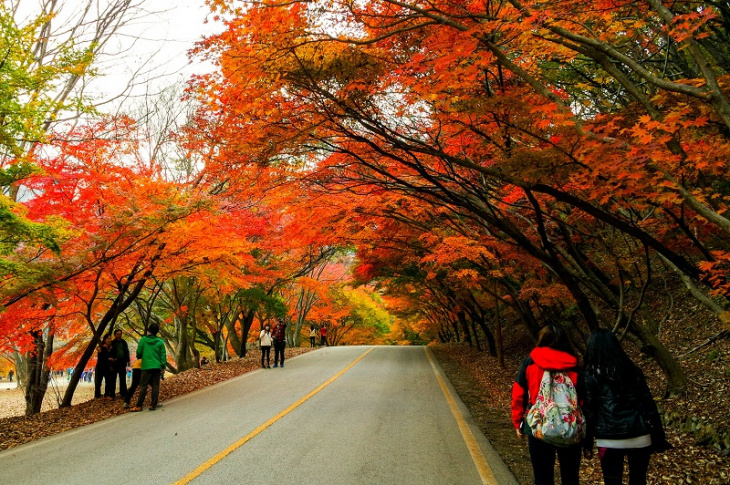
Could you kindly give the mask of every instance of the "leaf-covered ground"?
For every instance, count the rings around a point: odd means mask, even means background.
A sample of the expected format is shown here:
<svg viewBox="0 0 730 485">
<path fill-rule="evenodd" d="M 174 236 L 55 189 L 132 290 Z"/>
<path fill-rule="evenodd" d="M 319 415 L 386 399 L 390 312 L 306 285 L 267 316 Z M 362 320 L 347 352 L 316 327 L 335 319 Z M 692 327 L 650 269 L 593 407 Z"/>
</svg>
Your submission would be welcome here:
<svg viewBox="0 0 730 485">
<path fill-rule="evenodd" d="M 74 428 L 92 423 L 127 412 L 123 407 L 123 400 L 119 398 L 114 400 L 92 399 L 68 408 L 50 410 L 33 416 L 17 416 L 0 419 L 0 450 L 9 448 L 41 438 L 54 435 Z M 260 352 L 253 350 L 248 353 L 247 357 L 218 364 L 211 364 L 199 369 L 192 369 L 176 375 L 168 375 L 161 385 L 160 402 L 215 384 L 260 368 Z M 286 348 L 286 357 L 290 358 L 312 350 L 309 346 L 304 348 Z"/>
<path fill-rule="evenodd" d="M 532 473 L 526 443 L 517 438 L 510 419 L 511 386 L 522 359 L 520 353 L 514 352 L 506 360 L 504 369 L 499 367 L 496 360 L 485 353 L 463 344 L 433 345 L 432 350 L 477 423 L 521 484 L 532 484 Z M 668 426 L 667 431 L 668 438 L 675 448 L 664 454 L 653 456 L 649 472 L 649 484 L 697 484 L 718 485 L 730 483 L 730 459 L 719 452 L 698 444 L 696 436 L 682 431 L 676 426 Z M 727 394 L 727 382 L 705 368 L 719 364 L 697 356 L 689 357 L 682 362 L 692 381 L 688 394 L 679 399 L 663 402 L 663 406 L 671 412 L 684 415 L 690 414 L 707 423 L 727 425 Z M 583 460 L 581 471 L 581 483 L 594 484 L 602 483 L 597 455 L 591 460 Z M 655 393 L 661 383 L 661 375 L 651 367 L 646 374 Z M 709 354 L 716 355 L 717 345 Z M 724 370 L 713 369 L 722 376 Z M 718 346 L 725 349 L 725 343 Z"/>
</svg>

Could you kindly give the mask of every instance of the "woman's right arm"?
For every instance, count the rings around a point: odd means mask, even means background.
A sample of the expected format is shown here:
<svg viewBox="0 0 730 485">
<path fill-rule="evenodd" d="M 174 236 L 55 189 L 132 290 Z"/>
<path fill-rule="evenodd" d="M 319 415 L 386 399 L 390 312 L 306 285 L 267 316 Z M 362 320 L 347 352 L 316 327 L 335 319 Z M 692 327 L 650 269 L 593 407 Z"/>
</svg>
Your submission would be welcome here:
<svg viewBox="0 0 730 485">
<path fill-rule="evenodd" d="M 657 406 L 642 372 L 637 368 L 639 380 L 638 386 L 640 390 L 641 398 L 641 414 L 651 428 L 652 449 L 656 452 L 662 452 L 673 447 L 668 443 L 659 412 Z"/>
<path fill-rule="evenodd" d="M 583 442 L 584 449 L 592 448 L 595 435 L 595 425 L 598 414 L 598 405 L 600 401 L 600 392 L 597 380 L 594 376 L 587 373 L 583 375 L 583 402 L 581 406 L 586 422 L 586 436 Z"/>
</svg>

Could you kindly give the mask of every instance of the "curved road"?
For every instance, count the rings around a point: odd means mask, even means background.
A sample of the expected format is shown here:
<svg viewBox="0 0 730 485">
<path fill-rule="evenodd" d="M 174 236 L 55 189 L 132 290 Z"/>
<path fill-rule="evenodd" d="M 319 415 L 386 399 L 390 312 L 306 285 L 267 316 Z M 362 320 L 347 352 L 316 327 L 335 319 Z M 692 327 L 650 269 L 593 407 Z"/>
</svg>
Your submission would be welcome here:
<svg viewBox="0 0 730 485">
<path fill-rule="evenodd" d="M 137 484 L 342 484 L 457 485 L 484 484 L 517 484 L 472 420 L 426 347 L 329 347 L 288 360 L 284 369 L 260 370 L 164 403 L 162 408 L 154 412 L 131 413 L 2 452 L 0 456 L 0 480 L 6 484 Z"/>
</svg>

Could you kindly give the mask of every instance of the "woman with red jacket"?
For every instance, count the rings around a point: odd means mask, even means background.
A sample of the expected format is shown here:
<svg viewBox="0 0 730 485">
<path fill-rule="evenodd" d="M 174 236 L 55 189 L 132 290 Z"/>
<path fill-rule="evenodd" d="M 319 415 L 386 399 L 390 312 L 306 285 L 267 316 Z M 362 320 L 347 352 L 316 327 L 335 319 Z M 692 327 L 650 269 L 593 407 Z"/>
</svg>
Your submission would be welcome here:
<svg viewBox="0 0 730 485">
<path fill-rule="evenodd" d="M 535 349 L 523 363 L 513 384 L 512 397 L 512 419 L 518 437 L 523 438 L 527 433 L 529 451 L 533 468 L 534 480 L 535 485 L 554 485 L 554 466 L 556 453 L 559 461 L 562 485 L 577 485 L 579 481 L 579 470 L 581 458 L 581 444 L 565 447 L 555 446 L 532 436 L 524 420 L 527 412 L 533 405 L 538 394 L 543 375 L 546 370 L 566 372 L 578 390 L 582 385 L 578 372 L 578 360 L 572 353 L 566 333 L 558 326 L 548 325 L 540 331 Z"/>
</svg>

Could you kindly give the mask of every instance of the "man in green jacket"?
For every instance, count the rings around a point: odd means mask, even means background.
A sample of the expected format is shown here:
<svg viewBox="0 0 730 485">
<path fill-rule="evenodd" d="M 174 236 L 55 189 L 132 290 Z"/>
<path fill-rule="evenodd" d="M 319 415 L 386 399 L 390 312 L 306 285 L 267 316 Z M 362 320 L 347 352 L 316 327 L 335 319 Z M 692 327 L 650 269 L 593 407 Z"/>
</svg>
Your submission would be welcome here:
<svg viewBox="0 0 730 485">
<path fill-rule="evenodd" d="M 135 412 L 141 411 L 146 395 L 147 387 L 151 385 L 151 403 L 150 410 L 155 410 L 158 406 L 159 389 L 161 376 L 166 364 L 166 351 L 164 341 L 157 335 L 159 331 L 159 325 L 153 323 L 149 326 L 148 331 L 149 335 L 142 337 L 137 348 L 136 354 L 137 358 L 142 360 L 141 368 L 142 372 L 140 387 L 140 391 L 136 407 L 130 409 L 130 411 Z"/>
</svg>

